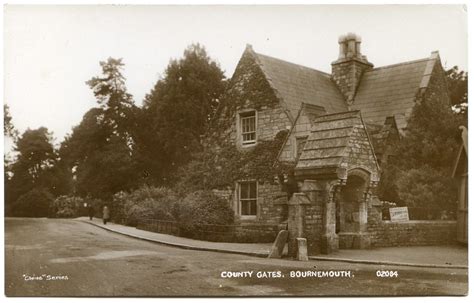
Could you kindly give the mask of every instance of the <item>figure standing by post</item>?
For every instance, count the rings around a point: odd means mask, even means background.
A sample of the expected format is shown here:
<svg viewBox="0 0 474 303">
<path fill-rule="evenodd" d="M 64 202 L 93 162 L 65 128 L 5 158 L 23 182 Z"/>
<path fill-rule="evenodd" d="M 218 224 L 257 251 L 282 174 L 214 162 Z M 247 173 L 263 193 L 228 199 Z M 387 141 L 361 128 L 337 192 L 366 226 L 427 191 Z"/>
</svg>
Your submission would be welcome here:
<svg viewBox="0 0 474 303">
<path fill-rule="evenodd" d="M 88 213 L 90 220 L 92 220 L 94 215 L 94 209 L 92 205 L 93 204 L 89 204 L 88 209 Z"/>
<path fill-rule="evenodd" d="M 106 225 L 108 220 L 110 219 L 110 211 L 106 204 L 103 208 L 103 221 L 104 225 Z"/>
</svg>

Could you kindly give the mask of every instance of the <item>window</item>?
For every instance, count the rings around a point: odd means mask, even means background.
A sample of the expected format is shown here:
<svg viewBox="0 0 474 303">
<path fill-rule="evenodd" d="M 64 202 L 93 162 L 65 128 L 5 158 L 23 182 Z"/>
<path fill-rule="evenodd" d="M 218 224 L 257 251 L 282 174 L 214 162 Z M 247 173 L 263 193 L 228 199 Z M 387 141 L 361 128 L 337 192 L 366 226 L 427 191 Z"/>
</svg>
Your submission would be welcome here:
<svg viewBox="0 0 474 303">
<path fill-rule="evenodd" d="M 239 190 L 240 212 L 240 216 L 257 216 L 257 186 L 256 182 L 240 182 L 239 185 Z"/>
<path fill-rule="evenodd" d="M 256 115 L 255 111 L 251 111 L 253 112 L 244 113 L 240 114 L 240 128 L 242 139 L 242 145 L 247 145 L 254 144 L 256 141 Z"/>
</svg>

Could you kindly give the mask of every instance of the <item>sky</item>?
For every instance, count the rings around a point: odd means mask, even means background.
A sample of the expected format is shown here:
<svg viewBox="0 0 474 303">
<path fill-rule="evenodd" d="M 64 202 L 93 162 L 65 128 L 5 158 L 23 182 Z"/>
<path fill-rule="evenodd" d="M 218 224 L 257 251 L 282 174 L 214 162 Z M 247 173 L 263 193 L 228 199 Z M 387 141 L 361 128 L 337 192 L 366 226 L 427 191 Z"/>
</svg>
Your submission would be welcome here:
<svg viewBox="0 0 474 303">
<path fill-rule="evenodd" d="M 338 56 L 338 36 L 352 31 L 362 37 L 361 51 L 375 67 L 429 57 L 432 51 L 438 50 L 444 66 L 448 68 L 456 65 L 467 72 L 467 14 L 462 5 L 429 5 L 289 6 L 130 6 L 124 5 L 58 6 L 6 5 L 4 9 L 4 102 L 9 105 L 14 125 L 21 133 L 28 128 L 47 127 L 54 135 L 56 145 L 79 123 L 86 112 L 97 104 L 91 91 L 85 82 L 100 73 L 99 62 L 111 57 L 122 58 L 125 64 L 124 74 L 127 79 L 126 85 L 137 105 L 141 105 L 144 97 L 163 73 L 171 58 L 180 58 L 189 44 L 198 42 L 205 46 L 210 56 L 220 64 L 227 77 L 231 77 L 246 44 L 251 44 L 256 52 L 314 68 L 326 72 L 331 72 L 331 64 Z"/>
</svg>

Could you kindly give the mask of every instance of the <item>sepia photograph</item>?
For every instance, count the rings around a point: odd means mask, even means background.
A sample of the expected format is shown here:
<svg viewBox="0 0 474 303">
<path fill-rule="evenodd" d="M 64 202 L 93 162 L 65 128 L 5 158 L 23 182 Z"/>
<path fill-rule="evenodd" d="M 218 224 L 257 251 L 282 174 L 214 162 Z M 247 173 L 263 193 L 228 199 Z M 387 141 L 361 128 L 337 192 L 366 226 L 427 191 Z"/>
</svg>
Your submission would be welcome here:
<svg viewBox="0 0 474 303">
<path fill-rule="evenodd" d="M 245 5 L 84 4 L 7 4 L 3 5 L 4 233 L 4 298 L 21 297 L 232 297 L 464 297 L 468 295 L 468 4 L 376 5 L 271 4 Z"/>
</svg>

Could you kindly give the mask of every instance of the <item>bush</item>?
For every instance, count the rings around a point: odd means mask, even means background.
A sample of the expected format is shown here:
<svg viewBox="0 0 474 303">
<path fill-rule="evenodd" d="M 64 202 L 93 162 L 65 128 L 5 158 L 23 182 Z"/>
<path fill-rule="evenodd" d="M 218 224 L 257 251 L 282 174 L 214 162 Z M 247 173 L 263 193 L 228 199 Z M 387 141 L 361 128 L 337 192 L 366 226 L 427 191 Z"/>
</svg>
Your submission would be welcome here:
<svg viewBox="0 0 474 303">
<path fill-rule="evenodd" d="M 81 215 L 81 209 L 83 206 L 84 201 L 81 197 L 67 196 L 59 196 L 52 202 L 51 207 L 51 216 L 59 218 L 69 218 L 76 217 Z"/>
<path fill-rule="evenodd" d="M 234 213 L 229 204 L 225 199 L 217 196 L 211 191 L 197 191 L 188 195 L 175 206 L 174 213 L 177 218 L 181 233 L 187 236 L 196 236 L 201 230 L 203 225 L 228 225 L 234 223 Z"/>
<path fill-rule="evenodd" d="M 170 221 L 176 220 L 172 213 L 174 203 L 179 199 L 176 193 L 170 189 L 165 187 L 151 187 L 146 185 L 130 193 L 121 192 L 114 195 L 113 209 L 115 210 L 117 216 L 121 216 L 125 220 L 125 224 L 136 227 L 140 220 L 141 219 L 152 219 Z"/>
<path fill-rule="evenodd" d="M 456 200 L 457 194 L 455 181 L 451 178 L 445 176 L 440 172 L 428 166 L 422 166 L 421 168 L 408 170 L 401 173 L 399 178 L 396 183 L 400 193 L 400 198 L 405 202 L 408 207 L 424 208 L 428 210 L 433 209 L 452 211 L 456 209 Z"/>
<path fill-rule="evenodd" d="M 33 189 L 20 196 L 13 205 L 12 210 L 14 216 L 25 217 L 45 217 L 49 215 L 49 208 L 53 201 L 53 197 L 47 190 L 43 189 Z"/>
</svg>

